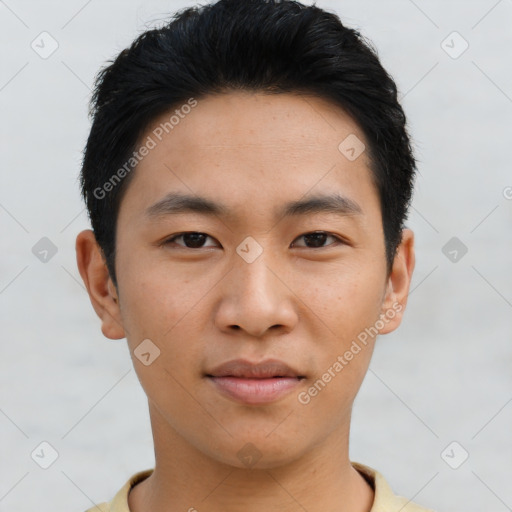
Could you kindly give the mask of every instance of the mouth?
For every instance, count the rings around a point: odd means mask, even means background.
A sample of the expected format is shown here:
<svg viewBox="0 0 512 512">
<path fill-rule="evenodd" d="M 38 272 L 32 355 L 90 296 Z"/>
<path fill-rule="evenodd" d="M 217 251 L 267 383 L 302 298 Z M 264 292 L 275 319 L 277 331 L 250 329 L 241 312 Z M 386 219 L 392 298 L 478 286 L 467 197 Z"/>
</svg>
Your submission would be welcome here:
<svg viewBox="0 0 512 512">
<path fill-rule="evenodd" d="M 306 377 L 281 361 L 273 359 L 264 361 L 256 364 L 243 359 L 238 359 L 224 363 L 205 375 L 220 393 L 238 402 L 253 405 L 266 404 L 277 400 L 288 394 L 301 383 Z"/>
</svg>

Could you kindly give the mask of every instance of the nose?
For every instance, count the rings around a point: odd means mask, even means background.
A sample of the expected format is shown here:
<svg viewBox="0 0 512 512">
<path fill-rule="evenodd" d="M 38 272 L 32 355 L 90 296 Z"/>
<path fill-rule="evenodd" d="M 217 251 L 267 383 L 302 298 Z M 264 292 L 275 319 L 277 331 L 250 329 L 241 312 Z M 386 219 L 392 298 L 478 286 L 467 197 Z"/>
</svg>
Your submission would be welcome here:
<svg viewBox="0 0 512 512">
<path fill-rule="evenodd" d="M 240 330 L 253 337 L 263 337 L 267 331 L 273 330 L 276 335 L 278 331 L 291 332 L 298 320 L 298 314 L 290 281 L 290 273 L 285 272 L 267 258 L 265 251 L 254 261 L 249 263 L 237 255 L 232 269 L 221 282 L 218 290 L 220 294 L 220 301 L 215 314 L 215 322 L 218 328 L 225 332 L 231 332 Z"/>
</svg>

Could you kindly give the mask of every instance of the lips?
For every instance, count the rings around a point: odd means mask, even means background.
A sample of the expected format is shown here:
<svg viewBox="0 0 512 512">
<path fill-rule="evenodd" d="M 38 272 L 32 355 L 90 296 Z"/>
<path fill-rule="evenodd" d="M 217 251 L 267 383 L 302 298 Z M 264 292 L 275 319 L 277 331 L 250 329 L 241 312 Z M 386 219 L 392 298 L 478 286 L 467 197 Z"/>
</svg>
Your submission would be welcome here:
<svg viewBox="0 0 512 512">
<path fill-rule="evenodd" d="M 215 389 L 225 396 L 238 402 L 251 405 L 261 405 L 273 402 L 291 392 L 305 377 L 282 361 L 274 359 L 269 359 L 259 363 L 254 363 L 241 359 L 237 359 L 222 364 L 206 374 L 207 379 L 214 385 Z"/>
<path fill-rule="evenodd" d="M 211 371 L 207 376 L 214 377 L 233 377 L 253 379 L 261 379 L 282 377 L 299 378 L 305 378 L 285 363 L 276 359 L 268 359 L 259 363 L 254 363 L 241 359 L 235 359 L 222 364 Z"/>
</svg>

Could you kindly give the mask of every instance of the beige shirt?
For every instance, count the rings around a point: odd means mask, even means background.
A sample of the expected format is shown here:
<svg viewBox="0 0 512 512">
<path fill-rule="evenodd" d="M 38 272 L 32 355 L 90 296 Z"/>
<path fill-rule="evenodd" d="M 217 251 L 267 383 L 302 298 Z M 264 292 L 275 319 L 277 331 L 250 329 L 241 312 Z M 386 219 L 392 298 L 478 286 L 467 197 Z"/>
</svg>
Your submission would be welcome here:
<svg viewBox="0 0 512 512">
<path fill-rule="evenodd" d="M 361 473 L 374 489 L 374 501 L 370 512 L 434 512 L 433 510 L 422 507 L 402 496 L 395 495 L 383 476 L 377 471 L 365 465 L 355 462 L 350 463 Z M 128 495 L 131 488 L 152 474 L 153 469 L 148 469 L 134 474 L 117 493 L 111 501 L 100 504 L 89 509 L 84 512 L 130 512 L 128 505 Z"/>
</svg>

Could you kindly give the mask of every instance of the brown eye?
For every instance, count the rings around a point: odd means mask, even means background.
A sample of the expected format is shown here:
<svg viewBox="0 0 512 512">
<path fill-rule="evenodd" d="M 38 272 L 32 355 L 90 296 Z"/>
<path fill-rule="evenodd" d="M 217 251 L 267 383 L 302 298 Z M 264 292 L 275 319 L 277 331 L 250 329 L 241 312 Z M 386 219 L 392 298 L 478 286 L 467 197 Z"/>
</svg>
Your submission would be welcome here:
<svg viewBox="0 0 512 512">
<path fill-rule="evenodd" d="M 324 231 L 318 231 L 316 232 L 308 233 L 301 236 L 297 238 L 304 238 L 307 244 L 312 244 L 310 245 L 306 245 L 306 247 L 311 248 L 320 248 L 327 247 L 331 245 L 336 245 L 336 243 L 342 243 L 341 239 Z M 335 240 L 335 243 L 328 244 L 327 246 L 323 246 L 325 242 L 329 237 Z"/>
<path fill-rule="evenodd" d="M 186 248 L 195 249 L 206 247 L 212 247 L 210 246 L 204 246 L 206 239 L 211 238 L 207 234 L 199 232 L 189 232 L 176 235 L 169 239 L 164 242 L 164 246 L 170 244 L 177 240 L 182 239 L 184 244 L 179 243 L 176 244 Z"/>
</svg>

